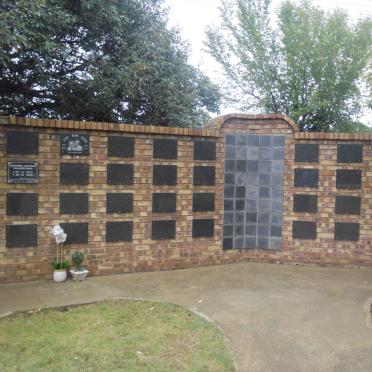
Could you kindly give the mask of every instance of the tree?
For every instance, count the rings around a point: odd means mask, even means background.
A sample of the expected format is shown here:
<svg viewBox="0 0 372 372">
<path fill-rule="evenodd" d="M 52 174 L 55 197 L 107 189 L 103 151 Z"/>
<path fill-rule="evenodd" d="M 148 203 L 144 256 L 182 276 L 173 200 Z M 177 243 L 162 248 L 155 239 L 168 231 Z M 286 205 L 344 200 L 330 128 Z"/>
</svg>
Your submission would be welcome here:
<svg viewBox="0 0 372 372">
<path fill-rule="evenodd" d="M 47 118 L 52 117 L 65 119 L 139 123 L 170 126 L 199 126 L 207 120 L 210 112 L 218 112 L 220 95 L 216 86 L 197 69 L 187 63 L 188 49 L 175 30 L 167 30 L 167 13 L 162 6 L 162 0 L 5 0 L 0 2 L 0 111 L 4 113 Z"/>
<path fill-rule="evenodd" d="M 313 6 L 306 0 L 297 5 L 287 1 L 282 4 L 277 13 L 278 20 L 275 26 L 270 18 L 270 0 L 222 0 L 221 12 L 222 26 L 208 28 L 207 37 L 207 46 L 210 53 L 221 65 L 228 80 L 225 93 L 244 110 L 253 109 L 271 113 L 283 113 L 295 120 L 303 130 L 314 131 L 338 130 L 354 121 L 353 117 L 361 111 L 361 95 L 359 84 L 371 52 L 372 38 L 372 19 L 359 20 L 355 25 L 348 22 L 347 14 L 340 10 L 327 13 Z"/>
</svg>

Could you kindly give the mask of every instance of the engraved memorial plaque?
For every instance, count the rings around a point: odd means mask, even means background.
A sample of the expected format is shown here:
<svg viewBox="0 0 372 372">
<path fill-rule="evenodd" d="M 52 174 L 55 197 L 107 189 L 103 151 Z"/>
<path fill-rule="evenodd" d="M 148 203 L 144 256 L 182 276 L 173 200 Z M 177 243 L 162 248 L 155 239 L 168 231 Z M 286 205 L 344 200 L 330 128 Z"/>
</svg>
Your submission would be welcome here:
<svg viewBox="0 0 372 372">
<path fill-rule="evenodd" d="M 70 133 L 72 134 L 60 135 L 60 149 L 61 155 L 89 155 L 89 136 L 80 134 Z"/>
<path fill-rule="evenodd" d="M 38 162 L 34 162 L 30 161 L 26 162 L 18 162 L 8 161 L 7 181 L 8 183 L 19 184 L 38 184 Z"/>
</svg>

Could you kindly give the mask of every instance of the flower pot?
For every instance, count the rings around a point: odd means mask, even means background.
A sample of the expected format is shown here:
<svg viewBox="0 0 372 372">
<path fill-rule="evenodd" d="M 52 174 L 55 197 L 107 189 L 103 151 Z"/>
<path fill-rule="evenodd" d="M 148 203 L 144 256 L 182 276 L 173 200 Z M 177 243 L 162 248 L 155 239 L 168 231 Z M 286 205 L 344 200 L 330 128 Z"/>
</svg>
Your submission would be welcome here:
<svg viewBox="0 0 372 372">
<path fill-rule="evenodd" d="M 74 281 L 80 281 L 85 280 L 86 277 L 89 272 L 89 271 L 85 269 L 77 271 L 78 270 L 70 269 L 70 272 Z"/>
<path fill-rule="evenodd" d="M 66 280 L 67 276 L 66 268 L 62 270 L 54 270 L 53 275 L 53 280 L 56 282 L 62 282 Z"/>
</svg>

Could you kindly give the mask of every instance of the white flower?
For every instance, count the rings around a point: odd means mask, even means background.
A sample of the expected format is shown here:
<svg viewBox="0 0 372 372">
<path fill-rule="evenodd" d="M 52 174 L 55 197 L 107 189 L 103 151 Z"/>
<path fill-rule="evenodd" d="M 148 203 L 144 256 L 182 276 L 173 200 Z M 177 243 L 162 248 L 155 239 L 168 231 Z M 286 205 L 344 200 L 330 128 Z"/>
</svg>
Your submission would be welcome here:
<svg viewBox="0 0 372 372">
<path fill-rule="evenodd" d="M 54 226 L 49 228 L 49 230 L 50 236 L 54 238 L 57 244 L 65 243 L 67 236 L 66 232 L 65 234 L 63 228 L 58 224 Z"/>
</svg>

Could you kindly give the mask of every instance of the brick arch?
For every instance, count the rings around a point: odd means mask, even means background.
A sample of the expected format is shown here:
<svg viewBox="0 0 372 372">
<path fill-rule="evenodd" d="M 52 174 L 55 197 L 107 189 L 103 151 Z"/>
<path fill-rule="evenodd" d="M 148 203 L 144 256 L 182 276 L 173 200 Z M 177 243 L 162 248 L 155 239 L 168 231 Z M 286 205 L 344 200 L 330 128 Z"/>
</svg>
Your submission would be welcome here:
<svg viewBox="0 0 372 372">
<path fill-rule="evenodd" d="M 255 115 L 249 114 L 234 113 L 230 114 L 224 115 L 211 119 L 205 126 L 207 128 L 214 129 L 220 131 L 224 124 L 228 121 L 234 119 L 258 120 L 282 120 L 286 122 L 293 130 L 293 132 L 299 132 L 299 128 L 297 124 L 291 119 L 287 116 L 282 114 L 263 114 Z"/>
</svg>

